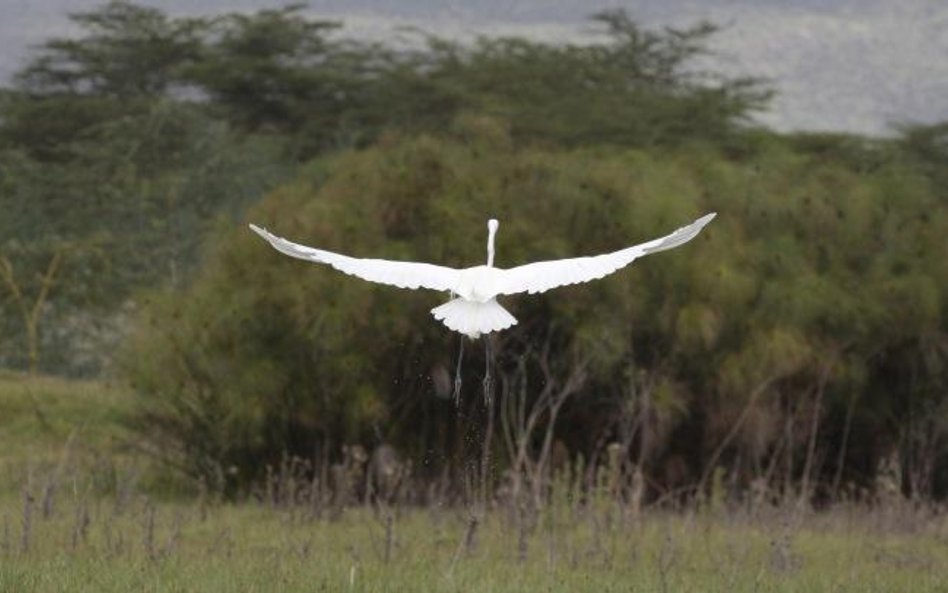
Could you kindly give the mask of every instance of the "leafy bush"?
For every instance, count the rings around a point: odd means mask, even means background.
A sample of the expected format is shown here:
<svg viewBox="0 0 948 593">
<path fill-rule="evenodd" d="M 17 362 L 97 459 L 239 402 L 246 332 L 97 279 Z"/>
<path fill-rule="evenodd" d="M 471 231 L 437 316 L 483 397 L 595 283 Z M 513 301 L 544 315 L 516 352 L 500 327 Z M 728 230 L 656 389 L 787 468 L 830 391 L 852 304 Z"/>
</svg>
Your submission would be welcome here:
<svg viewBox="0 0 948 593">
<path fill-rule="evenodd" d="M 538 351 L 550 344 L 554 379 L 585 363 L 590 373 L 557 432 L 575 450 L 591 453 L 610 439 L 624 438 L 661 479 L 661 460 L 684 458 L 694 481 L 717 463 L 728 463 L 739 480 L 762 474 L 782 450 L 793 452 L 786 481 L 811 472 L 814 453 L 838 452 L 848 480 L 872 474 L 866 446 L 881 455 L 880 433 L 897 434 L 920 409 L 935 410 L 926 447 L 944 447 L 945 311 L 948 280 L 942 249 L 948 221 L 926 178 L 892 161 L 868 173 L 775 142 L 735 161 L 702 143 L 669 150 L 516 148 L 498 120 L 467 116 L 456 121 L 450 135 L 388 136 L 371 149 L 347 152 L 311 163 L 302 175 L 250 210 L 246 218 L 293 240 L 357 256 L 421 260 L 462 267 L 483 261 L 486 218 L 500 218 L 497 265 L 506 267 L 538 259 L 608 251 L 665 233 L 710 210 L 721 214 L 699 239 L 675 251 L 651 256 L 606 280 L 506 302 L 520 324 L 497 338 L 499 381 L 509 378 L 522 358 L 531 366 L 531 398 L 541 386 Z M 125 358 L 129 375 L 142 395 L 142 425 L 175 450 L 193 473 L 249 479 L 286 452 L 308 456 L 318 448 L 383 437 L 437 466 L 464 450 L 470 416 L 457 420 L 451 400 L 437 398 L 432 376 L 452 368 L 458 340 L 426 313 L 447 297 L 374 286 L 279 254 L 242 226 L 222 229 L 193 287 L 163 294 L 145 309 Z M 469 412 L 478 409 L 480 351 L 469 349 L 464 369 Z M 837 425 L 855 399 L 844 435 Z M 790 442 L 781 426 L 797 427 Z M 832 459 L 822 473 L 833 476 Z"/>
</svg>

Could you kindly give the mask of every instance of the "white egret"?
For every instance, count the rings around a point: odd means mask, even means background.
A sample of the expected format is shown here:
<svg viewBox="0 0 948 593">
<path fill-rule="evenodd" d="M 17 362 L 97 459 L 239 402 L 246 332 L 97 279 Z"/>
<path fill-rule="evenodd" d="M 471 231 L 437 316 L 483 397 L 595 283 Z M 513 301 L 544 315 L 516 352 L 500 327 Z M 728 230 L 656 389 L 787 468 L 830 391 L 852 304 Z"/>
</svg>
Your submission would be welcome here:
<svg viewBox="0 0 948 593">
<path fill-rule="evenodd" d="M 536 294 L 561 286 L 586 282 L 604 277 L 626 266 L 642 256 L 676 247 L 693 239 L 717 214 L 710 213 L 661 238 L 602 255 L 536 262 L 508 269 L 494 267 L 494 241 L 500 223 L 494 219 L 488 220 L 487 264 L 460 269 L 425 263 L 356 258 L 291 242 L 251 223 L 250 228 L 270 243 L 276 250 L 293 257 L 313 262 L 327 264 L 340 271 L 369 281 L 410 289 L 422 288 L 448 292 L 455 298 L 431 310 L 432 314 L 449 328 L 473 339 L 482 335 L 510 328 L 518 321 L 496 301 L 497 296 L 521 293 Z M 485 394 L 489 381 L 489 371 L 485 376 Z M 460 385 L 457 377 L 456 388 Z"/>
</svg>

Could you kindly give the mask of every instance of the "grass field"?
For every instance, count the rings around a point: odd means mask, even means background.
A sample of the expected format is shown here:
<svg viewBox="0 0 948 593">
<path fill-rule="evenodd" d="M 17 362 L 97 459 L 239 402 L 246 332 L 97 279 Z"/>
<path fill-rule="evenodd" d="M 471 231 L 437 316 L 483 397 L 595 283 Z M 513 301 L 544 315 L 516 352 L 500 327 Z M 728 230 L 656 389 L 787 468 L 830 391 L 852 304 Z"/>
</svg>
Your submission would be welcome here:
<svg viewBox="0 0 948 593">
<path fill-rule="evenodd" d="M 99 382 L 74 381 L 45 377 L 31 378 L 21 374 L 0 372 L 0 444 L 0 464 L 18 463 L 39 460 L 47 461 L 59 458 L 65 446 L 71 441 L 77 451 L 107 453 L 115 453 L 128 436 L 122 422 L 131 409 L 131 399 L 128 393 L 116 387 Z"/>
<path fill-rule="evenodd" d="M 150 470 L 128 450 L 121 420 L 130 407 L 123 391 L 96 384 L 7 376 L 0 379 L 0 464 L 5 482 L 0 490 L 0 592 L 108 591 L 201 592 L 266 591 L 597 591 L 725 591 L 948 591 L 948 521 L 936 512 L 896 501 L 875 508 L 853 505 L 817 513 L 778 508 L 653 511 L 636 516 L 606 497 L 578 498 L 560 495 L 526 521 L 514 508 L 500 507 L 481 511 L 444 505 L 394 509 L 349 508 L 337 517 L 302 500 L 291 503 L 251 499 L 237 504 L 216 502 L 207 497 L 161 498 L 134 476 Z"/>
</svg>

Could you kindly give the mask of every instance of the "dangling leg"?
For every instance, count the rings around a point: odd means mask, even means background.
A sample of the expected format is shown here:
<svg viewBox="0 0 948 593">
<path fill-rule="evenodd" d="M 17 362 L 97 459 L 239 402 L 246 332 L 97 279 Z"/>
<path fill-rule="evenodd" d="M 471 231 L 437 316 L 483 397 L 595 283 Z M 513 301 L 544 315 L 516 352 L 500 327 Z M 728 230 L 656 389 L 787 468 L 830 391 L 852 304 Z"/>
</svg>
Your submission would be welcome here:
<svg viewBox="0 0 948 593">
<path fill-rule="evenodd" d="M 460 334 L 460 342 L 459 351 L 456 368 L 456 373 L 454 383 L 454 401 L 457 408 L 460 406 L 460 394 L 462 383 L 461 375 L 465 336 Z"/>
<path fill-rule="evenodd" d="M 484 395 L 485 406 L 489 409 L 491 408 L 492 392 L 491 361 L 492 357 L 490 334 L 484 334 L 485 348 L 485 373 L 483 381 Z"/>
</svg>

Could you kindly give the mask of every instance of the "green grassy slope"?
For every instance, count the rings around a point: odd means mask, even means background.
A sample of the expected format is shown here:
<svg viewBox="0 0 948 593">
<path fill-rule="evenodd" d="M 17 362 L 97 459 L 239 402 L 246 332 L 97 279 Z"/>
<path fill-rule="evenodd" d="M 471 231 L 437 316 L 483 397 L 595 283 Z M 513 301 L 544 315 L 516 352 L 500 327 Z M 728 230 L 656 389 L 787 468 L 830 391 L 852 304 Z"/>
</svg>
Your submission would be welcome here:
<svg viewBox="0 0 948 593">
<path fill-rule="evenodd" d="M 85 471 L 95 465 L 112 464 L 127 457 L 131 438 L 123 422 L 130 410 L 133 401 L 126 391 L 103 382 L 77 381 L 45 377 L 28 377 L 22 374 L 2 373 L 0 379 L 0 495 L 26 487 L 34 482 L 46 480 L 51 472 L 57 473 Z"/>
</svg>

